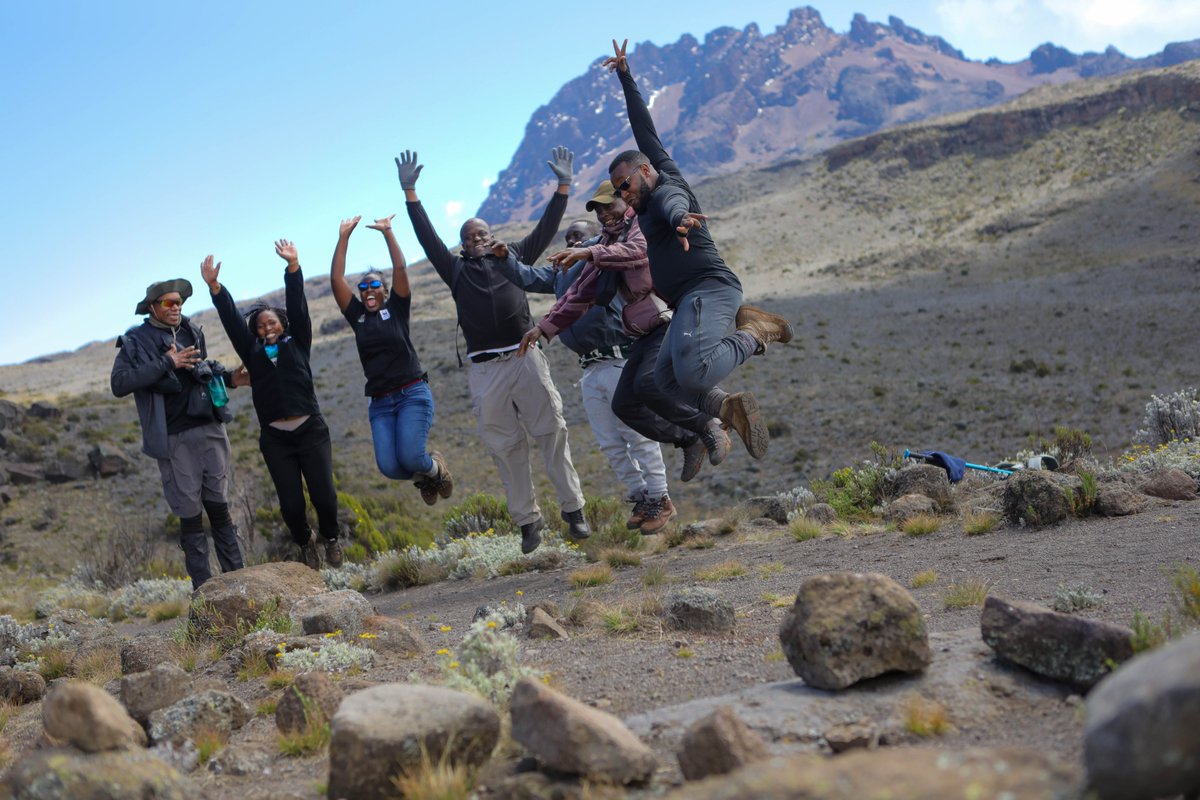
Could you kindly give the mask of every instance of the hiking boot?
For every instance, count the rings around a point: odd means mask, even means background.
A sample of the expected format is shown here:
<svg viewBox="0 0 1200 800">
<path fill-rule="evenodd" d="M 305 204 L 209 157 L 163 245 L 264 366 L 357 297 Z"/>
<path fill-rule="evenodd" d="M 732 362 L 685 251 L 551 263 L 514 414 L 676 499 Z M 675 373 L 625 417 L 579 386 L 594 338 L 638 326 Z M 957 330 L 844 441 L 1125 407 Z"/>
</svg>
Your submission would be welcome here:
<svg viewBox="0 0 1200 800">
<path fill-rule="evenodd" d="M 568 531 L 569 537 L 576 540 L 580 540 L 588 538 L 591 534 L 591 530 L 584 517 L 583 508 L 573 511 L 561 511 L 561 519 L 569 525 Z"/>
<path fill-rule="evenodd" d="M 325 559 L 327 566 L 335 568 L 343 566 L 344 556 L 343 549 L 339 539 L 325 539 Z"/>
<path fill-rule="evenodd" d="M 747 331 L 758 343 L 755 355 L 765 353 L 768 344 L 773 342 L 788 343 L 793 339 L 793 328 L 786 318 L 765 311 L 749 305 L 742 305 L 736 315 L 736 326 L 738 331 Z"/>
<path fill-rule="evenodd" d="M 655 498 L 647 500 L 646 516 L 641 526 L 641 534 L 646 535 L 652 535 L 657 533 L 672 519 L 676 516 L 677 512 L 669 496 L 665 495 L 660 498 Z"/>
<path fill-rule="evenodd" d="M 446 465 L 444 457 L 437 450 L 430 453 L 432 459 L 438 467 L 439 471 L 436 479 L 434 479 L 435 488 L 438 496 L 443 499 L 449 499 L 452 495 L 454 486 L 452 474 Z"/>
<path fill-rule="evenodd" d="M 532 553 L 540 544 L 542 540 L 541 531 L 544 525 L 543 521 L 540 517 L 532 522 L 521 525 L 520 530 L 522 539 L 521 544 L 521 552 L 524 554 Z"/>
<path fill-rule="evenodd" d="M 700 435 L 700 439 L 708 453 L 709 463 L 714 466 L 720 465 L 727 456 L 731 446 L 730 434 L 721 426 L 720 420 L 714 418 L 709 421 L 704 431 Z"/>
<path fill-rule="evenodd" d="M 319 571 L 321 567 L 320 557 L 318 552 L 315 534 L 309 538 L 308 544 L 299 546 L 300 555 L 298 560 L 304 563 L 313 570 Z"/>
<path fill-rule="evenodd" d="M 702 438 L 698 436 L 696 440 L 683 448 L 684 459 L 680 477 L 681 482 L 687 482 L 693 479 L 701 469 L 707 449 Z"/>
<path fill-rule="evenodd" d="M 726 428 L 733 428 L 742 440 L 751 456 L 757 459 L 762 458 L 767 452 L 769 441 L 769 434 L 756 399 L 749 391 L 729 395 L 722 401 L 719 417 Z"/>
<path fill-rule="evenodd" d="M 634 503 L 630 517 L 626 520 L 626 529 L 633 530 L 640 528 L 640 527 L 645 518 L 646 510 L 646 504 L 648 500 L 644 490 L 641 494 L 635 498 L 632 496 L 626 499 Z"/>
<path fill-rule="evenodd" d="M 419 489 L 422 499 L 426 505 L 431 506 L 435 505 L 439 496 L 437 479 L 423 476 L 414 481 L 414 485 Z"/>
</svg>

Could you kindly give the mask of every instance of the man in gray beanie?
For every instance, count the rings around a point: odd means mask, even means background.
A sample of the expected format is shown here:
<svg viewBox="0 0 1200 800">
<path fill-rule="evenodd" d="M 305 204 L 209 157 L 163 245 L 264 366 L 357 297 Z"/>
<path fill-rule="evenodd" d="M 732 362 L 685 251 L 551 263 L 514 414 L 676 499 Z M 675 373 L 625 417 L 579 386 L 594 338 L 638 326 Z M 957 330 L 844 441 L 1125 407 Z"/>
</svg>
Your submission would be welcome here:
<svg viewBox="0 0 1200 800">
<path fill-rule="evenodd" d="M 203 527 L 203 512 L 209 516 L 216 553 L 222 572 L 240 569 L 243 563 L 227 500 L 231 450 L 224 423 L 231 417 L 224 405 L 226 388 L 242 384 L 218 362 L 206 360 L 205 340 L 200 327 L 182 314 L 182 305 L 192 294 L 191 284 L 182 278 L 152 283 L 134 313 L 147 316 L 141 325 L 132 327 L 116 340 L 118 351 L 109 380 L 115 397 L 134 395 L 143 436 L 143 452 L 157 460 L 168 505 L 180 519 L 180 533 L 186 568 L 195 590 L 211 577 L 207 539 Z"/>
</svg>

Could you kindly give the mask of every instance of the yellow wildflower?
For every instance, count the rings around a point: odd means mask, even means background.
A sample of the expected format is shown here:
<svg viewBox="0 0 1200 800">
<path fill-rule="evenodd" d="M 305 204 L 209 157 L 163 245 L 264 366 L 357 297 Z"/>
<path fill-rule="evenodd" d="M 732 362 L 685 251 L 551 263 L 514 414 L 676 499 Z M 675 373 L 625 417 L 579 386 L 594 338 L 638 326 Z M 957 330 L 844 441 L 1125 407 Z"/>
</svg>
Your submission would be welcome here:
<svg viewBox="0 0 1200 800">
<path fill-rule="evenodd" d="M 447 655 L 450 653 L 449 649 L 445 648 L 441 648 L 435 652 L 438 655 Z"/>
<path fill-rule="evenodd" d="M 516 595 L 519 596 L 523 596 L 524 593 L 523 590 L 519 589 L 517 590 L 516 591 Z"/>
<path fill-rule="evenodd" d="M 498 626 L 494 620 L 488 620 L 486 624 L 486 627 L 490 629 L 494 629 Z"/>
<path fill-rule="evenodd" d="M 451 661 L 448 666 L 452 669 L 455 669 L 459 667 L 459 662 L 457 661 Z"/>
<path fill-rule="evenodd" d="M 359 638 L 364 639 L 374 639 L 378 638 L 376 634 L 367 632 L 365 632 L 361 634 L 360 633 Z"/>
<path fill-rule="evenodd" d="M 441 632 L 448 632 L 452 631 L 452 626 L 447 625 L 443 625 L 439 628 Z"/>
</svg>

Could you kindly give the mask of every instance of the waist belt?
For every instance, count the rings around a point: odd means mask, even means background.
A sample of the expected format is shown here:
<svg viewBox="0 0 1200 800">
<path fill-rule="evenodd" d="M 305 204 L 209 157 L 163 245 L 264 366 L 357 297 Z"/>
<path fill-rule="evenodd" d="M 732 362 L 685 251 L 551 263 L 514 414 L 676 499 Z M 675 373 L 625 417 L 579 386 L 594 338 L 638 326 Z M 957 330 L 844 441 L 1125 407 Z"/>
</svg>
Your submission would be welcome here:
<svg viewBox="0 0 1200 800">
<path fill-rule="evenodd" d="M 620 359 L 628 358 L 629 346 L 623 345 L 598 348 L 590 351 L 579 356 L 579 364 L 582 369 L 594 363 L 607 360 Z"/>
<path fill-rule="evenodd" d="M 428 379 L 425 375 L 421 377 L 405 384 L 371 396 L 373 400 L 380 398 L 401 392 Z"/>
<path fill-rule="evenodd" d="M 469 356 L 469 360 L 473 363 L 484 363 L 498 359 L 506 358 L 517 354 L 517 348 L 499 352 L 484 352 Z"/>
</svg>

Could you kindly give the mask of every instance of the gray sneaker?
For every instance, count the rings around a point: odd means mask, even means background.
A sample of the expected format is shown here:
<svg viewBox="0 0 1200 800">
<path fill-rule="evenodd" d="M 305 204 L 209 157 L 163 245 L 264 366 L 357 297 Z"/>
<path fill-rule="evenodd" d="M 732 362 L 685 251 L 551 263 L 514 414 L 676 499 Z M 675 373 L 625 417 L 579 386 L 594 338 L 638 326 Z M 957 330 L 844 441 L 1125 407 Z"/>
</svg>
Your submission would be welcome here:
<svg viewBox="0 0 1200 800">
<path fill-rule="evenodd" d="M 325 561 L 328 566 L 336 568 L 343 566 L 344 556 L 343 549 L 339 539 L 327 539 L 325 542 Z"/>
<path fill-rule="evenodd" d="M 707 449 L 702 438 L 698 437 L 692 443 L 683 448 L 684 459 L 680 477 L 681 482 L 687 482 L 693 479 L 699 472 L 703 464 Z"/>
<path fill-rule="evenodd" d="M 729 435 L 722 425 L 720 420 L 714 418 L 709 421 L 704 431 L 700 434 L 700 438 L 703 443 L 708 454 L 709 463 L 714 466 L 721 464 L 728 454 L 731 446 L 731 440 Z"/>
<path fill-rule="evenodd" d="M 541 532 L 544 525 L 543 521 L 540 517 L 532 522 L 521 525 L 520 528 L 522 540 L 521 545 L 521 550 L 523 554 L 528 554 L 533 552 L 541 543 L 542 539 Z"/>
<path fill-rule="evenodd" d="M 582 509 L 569 512 L 562 510 L 561 515 L 562 520 L 567 523 L 569 527 L 568 532 L 571 539 L 580 540 L 588 538 L 591 534 L 591 530 L 584 517 L 584 513 Z"/>
</svg>

